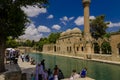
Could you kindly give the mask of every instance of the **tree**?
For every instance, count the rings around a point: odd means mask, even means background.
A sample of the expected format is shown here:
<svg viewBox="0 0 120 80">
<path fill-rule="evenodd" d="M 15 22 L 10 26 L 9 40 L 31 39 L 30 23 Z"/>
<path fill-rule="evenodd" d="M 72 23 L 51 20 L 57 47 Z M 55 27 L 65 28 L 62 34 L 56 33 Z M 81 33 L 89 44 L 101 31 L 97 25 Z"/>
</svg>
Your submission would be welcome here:
<svg viewBox="0 0 120 80">
<path fill-rule="evenodd" d="M 8 48 L 13 47 L 11 48 L 16 48 L 19 44 L 20 43 L 16 42 L 16 40 L 9 37 L 8 38 L 8 39 L 6 43 L 6 47 Z"/>
<path fill-rule="evenodd" d="M 33 43 L 29 40 L 26 40 L 25 42 L 25 46 L 30 47 L 32 44 Z"/>
<path fill-rule="evenodd" d="M 103 42 L 101 46 L 101 47 L 103 54 L 111 54 L 111 47 L 109 42 Z"/>
<path fill-rule="evenodd" d="M 60 33 L 51 33 L 48 37 L 49 42 L 52 43 L 56 43 L 56 40 L 60 37 Z"/>
<path fill-rule="evenodd" d="M 0 72 L 1 72 L 5 71 L 4 60 L 5 44 L 6 46 L 7 37 L 11 36 L 12 38 L 16 38 L 21 35 L 24 34 L 25 27 L 27 22 L 29 22 L 29 21 L 26 15 L 21 9 L 22 5 L 23 6 L 27 7 L 27 5 L 31 5 L 32 6 L 36 5 L 40 7 L 44 7 L 45 5 L 43 4 L 48 4 L 48 0 L 0 0 L 0 63 L 1 67 L 0 68 Z"/>
<path fill-rule="evenodd" d="M 36 44 L 38 50 L 39 49 L 41 52 L 43 49 L 43 45 L 45 44 L 49 44 L 49 42 L 48 38 L 41 38 L 39 42 Z"/>
<path fill-rule="evenodd" d="M 40 40 L 36 45 L 37 49 L 41 51 L 43 50 L 43 45 L 45 44 L 56 43 L 56 40 L 59 38 L 60 34 L 61 33 L 52 33 L 47 37 L 49 38 L 41 38 Z"/>
<path fill-rule="evenodd" d="M 100 16 L 96 17 L 96 19 L 90 20 L 90 26 L 91 36 L 96 39 L 101 38 L 102 38 L 104 37 L 102 36 L 106 34 L 106 29 L 109 27 L 107 25 L 110 23 L 106 23 L 104 22 L 105 16 L 103 15 Z"/>
</svg>

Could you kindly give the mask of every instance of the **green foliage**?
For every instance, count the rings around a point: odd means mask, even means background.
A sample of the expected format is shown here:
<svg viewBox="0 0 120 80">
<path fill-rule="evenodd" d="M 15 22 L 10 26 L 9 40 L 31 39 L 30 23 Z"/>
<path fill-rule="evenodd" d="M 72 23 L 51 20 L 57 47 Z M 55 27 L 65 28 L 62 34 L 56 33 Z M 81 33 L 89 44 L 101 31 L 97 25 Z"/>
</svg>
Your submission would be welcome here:
<svg viewBox="0 0 120 80">
<path fill-rule="evenodd" d="M 6 42 L 6 47 L 9 48 L 9 47 L 16 48 L 18 46 L 18 42 L 14 41 L 16 40 L 9 37 L 7 41 Z"/>
<path fill-rule="evenodd" d="M 43 49 L 43 45 L 45 44 L 49 44 L 53 43 L 53 44 L 57 42 L 55 41 L 59 38 L 60 34 L 61 33 L 52 33 L 47 37 L 49 38 L 41 38 L 39 42 L 34 46 L 36 46 L 38 50 L 42 51 Z"/>
<path fill-rule="evenodd" d="M 110 33 L 106 33 L 103 37 L 108 38 L 110 38 L 111 34 Z"/>
<path fill-rule="evenodd" d="M 38 5 L 39 7 L 43 7 L 47 6 L 43 4 L 48 4 L 48 0 L 0 0 L 0 45 L 1 45 L 3 46 L 0 46 L 0 56 L 1 54 L 0 61 L 0 66 L 1 64 L 0 72 L 3 72 L 5 70 L 4 61 L 4 55 L 5 47 L 4 45 L 6 45 L 7 37 L 11 36 L 12 38 L 16 38 L 21 35 L 24 34 L 25 27 L 27 22 L 29 22 L 29 21 L 26 15 L 21 9 L 22 6 L 26 6 L 25 7 L 28 5 L 35 6 L 33 5 Z"/>
<path fill-rule="evenodd" d="M 0 37 L 5 38 L 5 40 L 8 36 L 17 37 L 23 34 L 24 34 L 25 26 L 26 24 L 24 23 L 28 22 L 29 22 L 29 21 L 25 13 L 21 10 L 21 6 L 32 5 L 34 6 L 35 4 L 42 7 L 43 6 L 44 8 L 44 4 L 47 4 L 48 2 L 48 0 L 0 0 L 0 25 L 1 23 L 0 28 L 1 28 L 0 33 Z"/>
<path fill-rule="evenodd" d="M 99 45 L 97 44 L 99 43 L 94 43 L 94 53 L 99 53 L 100 49 Z"/>
<path fill-rule="evenodd" d="M 104 22 L 105 16 L 103 15 L 96 17 L 96 19 L 90 20 L 90 26 L 91 28 L 90 29 L 92 37 L 96 39 L 101 38 L 102 38 L 104 37 L 102 36 L 106 34 L 106 30 L 108 26 L 106 26 L 110 23 L 106 23 Z"/>
<path fill-rule="evenodd" d="M 26 40 L 24 44 L 26 46 L 30 47 L 32 44 L 33 43 L 29 40 Z"/>
<path fill-rule="evenodd" d="M 37 47 L 41 52 L 43 50 L 43 46 L 44 44 L 48 44 L 49 42 L 48 38 L 41 38 L 39 42 L 38 42 L 36 46 L 37 46 Z"/>
<path fill-rule="evenodd" d="M 103 42 L 101 47 L 102 49 L 103 54 L 111 54 L 111 47 L 109 42 Z"/>
<path fill-rule="evenodd" d="M 51 33 L 48 38 L 49 42 L 52 43 L 56 43 L 56 40 L 59 38 L 60 34 L 61 33 Z"/>
</svg>

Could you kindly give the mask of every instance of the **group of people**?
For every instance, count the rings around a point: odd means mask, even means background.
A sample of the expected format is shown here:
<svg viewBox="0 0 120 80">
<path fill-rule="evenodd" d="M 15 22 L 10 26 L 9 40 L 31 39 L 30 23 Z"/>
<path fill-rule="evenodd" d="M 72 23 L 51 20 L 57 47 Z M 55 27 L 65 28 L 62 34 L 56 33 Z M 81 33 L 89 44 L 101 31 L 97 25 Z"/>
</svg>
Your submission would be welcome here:
<svg viewBox="0 0 120 80">
<path fill-rule="evenodd" d="M 75 80 L 79 78 L 85 78 L 87 73 L 87 68 L 85 68 L 87 67 L 83 68 L 81 72 L 79 74 L 75 71 L 77 70 L 73 70 L 71 76 L 70 75 L 70 80 Z"/>
<path fill-rule="evenodd" d="M 64 79 L 64 76 L 60 68 L 56 65 L 55 66 L 53 70 L 53 71 L 50 69 L 46 69 L 45 66 L 45 60 L 44 58 L 41 62 L 36 65 L 35 71 L 31 76 L 31 80 L 59 80 Z M 71 76 L 70 75 L 70 80 L 75 80 L 79 78 L 85 78 L 87 74 L 87 69 L 85 66 L 85 69 L 84 67 L 80 73 L 75 72 L 77 71 L 75 70 L 73 70 Z"/>
<path fill-rule="evenodd" d="M 53 71 L 50 69 L 47 70 L 45 67 L 45 62 L 44 64 L 45 60 L 44 58 L 40 63 L 37 64 L 35 69 L 35 73 L 31 75 L 33 77 L 30 79 L 35 80 L 59 80 L 64 78 L 62 71 L 59 69 L 57 65 L 56 64 L 53 70 Z"/>
<path fill-rule="evenodd" d="M 18 50 L 14 50 L 10 49 L 11 50 L 7 50 L 6 53 L 6 64 L 8 60 L 9 61 L 11 65 L 11 63 L 17 64 L 19 55 L 19 51 Z"/>
</svg>

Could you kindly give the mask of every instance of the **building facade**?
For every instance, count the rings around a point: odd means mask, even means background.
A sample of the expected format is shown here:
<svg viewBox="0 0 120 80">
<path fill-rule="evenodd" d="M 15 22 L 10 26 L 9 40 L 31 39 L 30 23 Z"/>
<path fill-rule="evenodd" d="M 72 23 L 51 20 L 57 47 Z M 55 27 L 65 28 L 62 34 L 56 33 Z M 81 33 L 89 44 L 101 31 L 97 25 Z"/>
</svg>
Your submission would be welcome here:
<svg viewBox="0 0 120 80">
<path fill-rule="evenodd" d="M 108 41 L 108 39 L 99 39 L 96 41 L 93 39 L 89 40 L 89 42 L 85 40 L 84 35 L 83 35 L 81 30 L 79 28 L 75 28 L 73 29 L 69 29 L 64 32 L 63 31 L 60 35 L 60 37 L 56 42 L 56 44 L 48 44 L 43 46 L 43 52 L 52 53 L 71 56 L 81 57 L 85 59 L 98 59 L 103 60 L 116 61 L 120 61 L 120 33 L 117 33 L 111 34 L 111 36 Z M 101 47 L 104 42 L 106 42 L 110 43 L 110 45 L 111 49 L 110 54 L 104 54 L 104 53 L 101 48 Z M 99 47 L 99 52 L 98 50 L 96 54 L 95 45 L 95 44 L 93 43 L 97 43 Z M 90 48 L 91 52 L 88 53 L 89 50 L 88 51 L 85 49 L 88 49 Z M 90 44 L 89 45 L 89 46 L 86 45 Z"/>
</svg>

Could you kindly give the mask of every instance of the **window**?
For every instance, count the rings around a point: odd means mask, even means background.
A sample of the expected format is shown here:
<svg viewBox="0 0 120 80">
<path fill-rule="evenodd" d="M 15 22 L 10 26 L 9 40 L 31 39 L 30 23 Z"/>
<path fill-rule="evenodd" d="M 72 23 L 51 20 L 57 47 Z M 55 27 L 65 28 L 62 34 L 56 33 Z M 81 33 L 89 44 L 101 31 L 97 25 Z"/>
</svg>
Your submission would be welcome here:
<svg viewBox="0 0 120 80">
<path fill-rule="evenodd" d="M 71 46 L 70 48 L 70 53 L 71 51 Z"/>
<path fill-rule="evenodd" d="M 80 42 L 82 40 L 80 37 Z"/>
<path fill-rule="evenodd" d="M 85 50 L 83 49 L 85 48 L 81 47 L 81 51 Z"/>
<path fill-rule="evenodd" d="M 79 47 L 77 47 L 77 51 L 79 51 Z"/>
<path fill-rule="evenodd" d="M 67 47 L 67 51 L 69 51 L 69 47 Z"/>
</svg>

